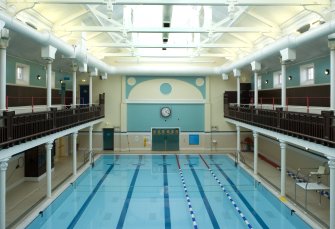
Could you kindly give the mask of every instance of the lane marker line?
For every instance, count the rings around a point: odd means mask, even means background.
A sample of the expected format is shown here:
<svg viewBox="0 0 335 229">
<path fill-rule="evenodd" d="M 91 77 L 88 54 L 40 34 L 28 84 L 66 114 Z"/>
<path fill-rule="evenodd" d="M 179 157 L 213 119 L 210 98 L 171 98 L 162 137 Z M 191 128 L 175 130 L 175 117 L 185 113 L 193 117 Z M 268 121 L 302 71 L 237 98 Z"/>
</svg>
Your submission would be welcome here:
<svg viewBox="0 0 335 229">
<path fill-rule="evenodd" d="M 178 163 L 179 172 L 183 186 L 189 210 L 190 215 L 192 220 L 194 229 L 198 229 L 198 228 L 194 212 L 192 207 L 191 200 L 190 200 L 187 188 L 185 182 L 182 170 L 180 166 L 178 155 L 176 155 L 177 165 Z"/>
<path fill-rule="evenodd" d="M 239 208 L 235 202 L 227 191 L 224 187 L 220 181 L 214 173 L 210 168 L 204 159 L 201 155 L 199 155 L 200 157 L 203 161 L 210 172 L 219 185 L 226 195 L 238 213 L 241 217 L 244 222 L 248 227 L 248 228 L 252 229 L 253 228 L 252 226 L 244 215 Z"/>
</svg>

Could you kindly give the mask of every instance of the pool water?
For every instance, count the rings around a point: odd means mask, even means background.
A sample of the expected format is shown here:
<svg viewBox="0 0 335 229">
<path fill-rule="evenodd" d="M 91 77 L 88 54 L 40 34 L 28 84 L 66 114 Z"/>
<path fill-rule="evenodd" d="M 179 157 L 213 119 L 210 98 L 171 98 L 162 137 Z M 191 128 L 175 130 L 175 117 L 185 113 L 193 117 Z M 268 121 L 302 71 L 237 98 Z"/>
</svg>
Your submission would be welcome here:
<svg viewBox="0 0 335 229">
<path fill-rule="evenodd" d="M 202 229 L 219 228 L 312 228 L 268 191 L 239 166 L 235 167 L 233 160 L 224 155 L 103 155 L 96 162 L 94 167 L 88 169 L 55 200 L 51 205 L 42 212 L 35 219 L 27 228 L 90 228 L 161 229 L 177 229 L 198 228 Z"/>
</svg>

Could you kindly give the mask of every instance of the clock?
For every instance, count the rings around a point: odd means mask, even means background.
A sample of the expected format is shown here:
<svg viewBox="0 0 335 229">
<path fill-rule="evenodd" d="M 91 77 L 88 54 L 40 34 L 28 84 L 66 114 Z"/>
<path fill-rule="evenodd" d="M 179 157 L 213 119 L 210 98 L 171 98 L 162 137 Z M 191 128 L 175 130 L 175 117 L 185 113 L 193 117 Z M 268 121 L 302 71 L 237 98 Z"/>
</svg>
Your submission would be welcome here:
<svg viewBox="0 0 335 229">
<path fill-rule="evenodd" d="M 160 111 L 161 116 L 166 118 L 170 116 L 171 114 L 171 109 L 168 107 L 162 107 Z"/>
</svg>

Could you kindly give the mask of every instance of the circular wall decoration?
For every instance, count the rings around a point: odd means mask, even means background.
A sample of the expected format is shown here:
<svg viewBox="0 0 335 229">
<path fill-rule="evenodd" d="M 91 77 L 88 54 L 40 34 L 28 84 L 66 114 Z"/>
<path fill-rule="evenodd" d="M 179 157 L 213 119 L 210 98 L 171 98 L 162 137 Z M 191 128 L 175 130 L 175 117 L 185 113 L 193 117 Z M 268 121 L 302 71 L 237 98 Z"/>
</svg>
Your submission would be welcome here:
<svg viewBox="0 0 335 229">
<path fill-rule="evenodd" d="M 162 107 L 160 111 L 161 116 L 165 118 L 167 118 L 171 116 L 171 109 L 168 107 Z"/>
<path fill-rule="evenodd" d="M 197 78 L 196 81 L 196 85 L 199 87 L 204 85 L 204 79 L 202 78 Z"/>
<path fill-rule="evenodd" d="M 131 77 L 127 79 L 127 84 L 131 86 L 134 86 L 136 83 L 136 79 L 133 77 Z"/>
<path fill-rule="evenodd" d="M 160 92 L 165 95 L 166 95 L 170 94 L 172 90 L 172 86 L 168 83 L 164 83 L 160 85 Z"/>
</svg>

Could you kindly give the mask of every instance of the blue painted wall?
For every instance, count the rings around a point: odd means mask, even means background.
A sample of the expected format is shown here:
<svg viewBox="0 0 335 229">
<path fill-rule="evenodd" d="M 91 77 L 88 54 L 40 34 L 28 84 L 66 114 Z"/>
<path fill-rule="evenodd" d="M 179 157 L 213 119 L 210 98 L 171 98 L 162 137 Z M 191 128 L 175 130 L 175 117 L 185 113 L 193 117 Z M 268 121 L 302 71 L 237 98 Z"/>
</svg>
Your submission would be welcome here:
<svg viewBox="0 0 335 229">
<path fill-rule="evenodd" d="M 46 87 L 46 71 L 43 66 L 36 63 L 33 63 L 29 61 L 21 59 L 15 57 L 7 56 L 7 83 L 12 84 L 16 84 L 16 63 L 20 63 L 31 66 L 30 67 L 30 75 L 29 84 L 31 84 L 26 86 L 31 86 Z M 64 77 L 70 77 L 68 78 L 70 79 L 65 81 L 67 90 L 72 90 L 72 75 L 68 73 L 63 73 L 56 71 L 55 82 L 55 88 L 60 89 L 61 85 L 59 81 L 64 79 Z M 37 75 L 41 76 L 41 80 L 37 80 Z"/>
<path fill-rule="evenodd" d="M 330 56 L 325 56 L 327 57 L 323 57 L 308 61 L 297 64 L 294 64 L 287 67 L 287 77 L 292 75 L 292 80 L 287 80 L 287 86 L 290 87 L 299 87 L 300 85 L 300 66 L 307 64 L 314 63 L 315 75 L 315 79 L 314 84 L 316 85 L 321 84 L 325 84 L 330 83 L 330 75 L 325 75 L 324 73 L 325 69 L 329 69 L 330 67 Z M 268 72 L 270 73 L 265 73 L 261 74 L 262 78 L 262 89 L 272 89 L 273 87 L 273 72 Z M 278 70 L 276 71 L 281 71 L 279 62 L 278 65 Z M 253 81 L 252 79 L 252 88 L 254 88 Z M 265 84 L 266 80 L 268 80 L 268 84 Z"/>
<path fill-rule="evenodd" d="M 128 131 L 151 131 L 151 127 L 180 127 L 180 131 L 204 131 L 204 104 L 128 104 L 128 120 L 127 118 Z M 165 106 L 171 107 L 172 112 L 171 116 L 167 118 L 163 118 L 160 114 L 160 109 Z"/>
</svg>

